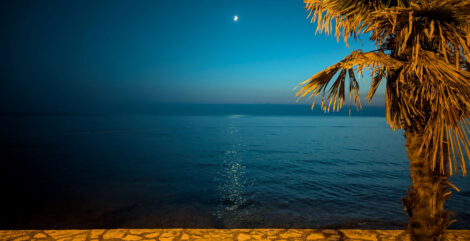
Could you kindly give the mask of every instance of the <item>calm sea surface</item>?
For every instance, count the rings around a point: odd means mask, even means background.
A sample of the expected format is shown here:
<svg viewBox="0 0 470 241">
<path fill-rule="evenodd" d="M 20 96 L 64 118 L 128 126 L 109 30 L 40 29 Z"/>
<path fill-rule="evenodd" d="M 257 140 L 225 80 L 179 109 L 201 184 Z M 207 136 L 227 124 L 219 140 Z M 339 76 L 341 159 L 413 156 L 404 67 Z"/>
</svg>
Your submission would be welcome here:
<svg viewBox="0 0 470 241">
<path fill-rule="evenodd" d="M 402 132 L 393 132 L 382 117 L 282 116 L 248 116 L 238 115 L 194 116 L 134 115 L 70 116 L 45 115 L 41 116 L 0 116 L 1 197 L 0 229 L 19 228 L 181 227 L 223 228 L 264 227 L 324 228 L 329 227 L 362 228 L 402 228 L 408 222 L 400 202 L 410 184 L 407 158 Z M 470 178 L 454 177 L 453 182 L 462 190 L 447 201 L 447 207 L 453 211 L 458 221 L 451 228 L 470 228 Z"/>
</svg>

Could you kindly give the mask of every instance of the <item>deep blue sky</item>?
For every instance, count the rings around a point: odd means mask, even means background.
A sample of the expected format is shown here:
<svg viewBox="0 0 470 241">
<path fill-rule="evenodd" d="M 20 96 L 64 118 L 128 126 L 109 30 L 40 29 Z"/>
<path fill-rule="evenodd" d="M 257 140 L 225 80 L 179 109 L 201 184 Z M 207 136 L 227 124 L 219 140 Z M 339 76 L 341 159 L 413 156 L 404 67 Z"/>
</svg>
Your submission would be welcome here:
<svg viewBox="0 0 470 241">
<path fill-rule="evenodd" d="M 292 0 L 264 1 L 259 0 L 141 1 L 14 1 L 0 3 L 2 32 L 1 39 L 1 66 L 0 105 L 1 111 L 71 111 L 75 109 L 102 108 L 115 106 L 151 105 L 157 103 L 245 103 L 252 104 L 269 103 L 290 104 L 296 101 L 294 87 L 313 74 L 336 62 L 356 48 L 370 49 L 374 46 L 367 42 L 363 45 L 351 42 L 351 47 L 347 48 L 342 40 L 338 43 L 333 36 L 315 35 L 315 26 L 307 19 L 303 1 Z M 234 14 L 239 16 L 239 22 L 232 21 Z M 380 88 L 379 95 L 384 93 Z"/>
</svg>

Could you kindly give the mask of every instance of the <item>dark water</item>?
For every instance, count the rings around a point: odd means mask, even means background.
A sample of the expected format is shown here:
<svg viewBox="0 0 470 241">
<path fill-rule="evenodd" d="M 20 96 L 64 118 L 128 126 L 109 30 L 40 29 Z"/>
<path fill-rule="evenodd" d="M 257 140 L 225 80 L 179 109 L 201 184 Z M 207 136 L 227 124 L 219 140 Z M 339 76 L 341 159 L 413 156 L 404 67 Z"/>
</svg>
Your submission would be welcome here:
<svg viewBox="0 0 470 241">
<path fill-rule="evenodd" d="M 399 199 L 405 195 L 410 181 L 403 134 L 389 129 L 382 117 L 284 116 L 242 116 L 238 115 L 200 116 L 125 115 L 91 116 L 4 116 L 0 117 L 1 181 L 2 199 L 0 229 L 19 228 L 180 227 L 213 227 L 224 228 L 247 227 L 280 227 L 313 228 L 339 227 L 354 228 L 403 228 L 407 221 Z M 462 190 L 447 202 L 447 207 L 455 212 L 458 221 L 451 228 L 470 228 L 470 178 L 457 177 L 452 180 Z"/>
</svg>

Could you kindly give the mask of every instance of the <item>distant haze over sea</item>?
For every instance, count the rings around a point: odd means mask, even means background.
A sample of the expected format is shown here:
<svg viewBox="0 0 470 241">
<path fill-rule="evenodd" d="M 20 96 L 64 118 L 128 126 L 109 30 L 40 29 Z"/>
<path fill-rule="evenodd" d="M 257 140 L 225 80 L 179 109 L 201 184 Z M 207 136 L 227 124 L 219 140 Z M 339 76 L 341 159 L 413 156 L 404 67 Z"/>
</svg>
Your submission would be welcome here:
<svg viewBox="0 0 470 241">
<path fill-rule="evenodd" d="M 309 105 L 301 104 L 294 105 L 288 104 L 156 104 L 154 105 L 118 106 L 103 108 L 99 108 L 95 106 L 86 109 L 82 109 L 74 111 L 69 110 L 65 111 L 1 111 L 1 115 L 38 115 L 61 114 L 69 115 L 92 114 L 143 114 L 166 115 L 256 115 L 260 116 L 281 115 L 292 115 L 297 116 L 312 115 L 349 116 L 349 106 L 345 106 L 338 112 L 333 112 L 331 109 L 329 113 L 322 112 L 320 105 L 316 105 L 312 111 Z M 353 105 L 351 108 L 351 116 L 385 116 L 385 106 L 366 106 L 358 111 Z"/>
</svg>

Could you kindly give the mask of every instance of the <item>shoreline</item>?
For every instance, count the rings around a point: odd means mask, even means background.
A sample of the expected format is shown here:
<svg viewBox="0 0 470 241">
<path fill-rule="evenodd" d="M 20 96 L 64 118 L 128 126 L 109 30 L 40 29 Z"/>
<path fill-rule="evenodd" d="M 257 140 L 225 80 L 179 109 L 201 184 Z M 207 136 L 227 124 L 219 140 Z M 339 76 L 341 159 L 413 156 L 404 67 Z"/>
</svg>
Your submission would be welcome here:
<svg viewBox="0 0 470 241">
<path fill-rule="evenodd" d="M 378 241 L 376 240 L 389 241 L 410 240 L 408 234 L 403 230 L 373 230 L 351 229 L 86 229 L 80 230 L 0 230 L 0 240 L 11 241 L 25 241 L 29 240 L 40 241 L 101 241 L 110 240 L 136 241 L 140 240 L 155 241 L 187 241 L 206 240 L 223 241 L 272 240 L 286 241 L 327 240 L 363 240 Z M 470 230 L 448 230 L 448 240 L 470 240 Z"/>
</svg>

